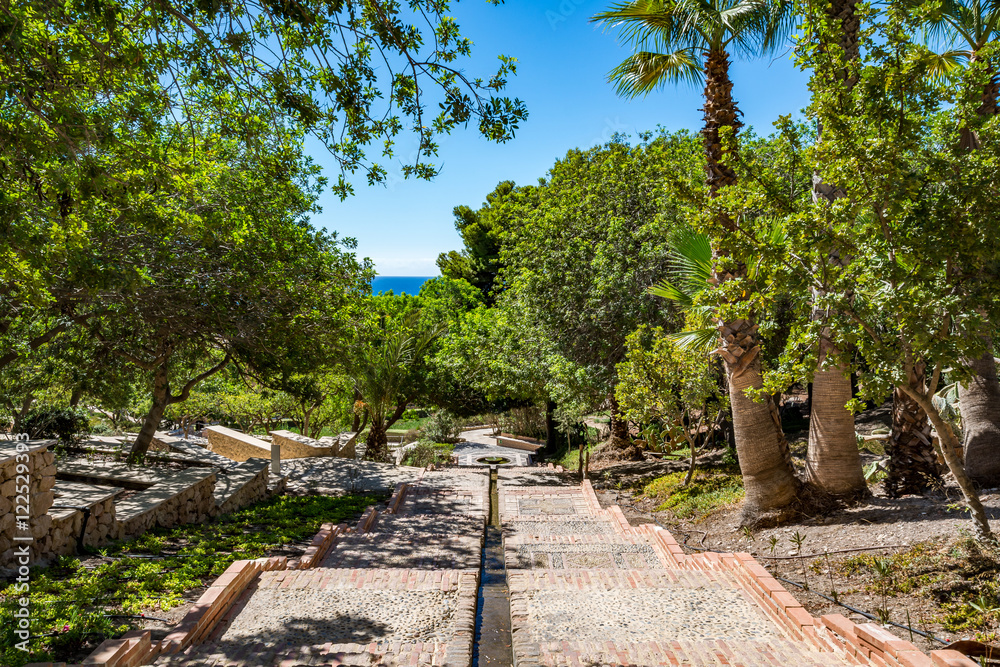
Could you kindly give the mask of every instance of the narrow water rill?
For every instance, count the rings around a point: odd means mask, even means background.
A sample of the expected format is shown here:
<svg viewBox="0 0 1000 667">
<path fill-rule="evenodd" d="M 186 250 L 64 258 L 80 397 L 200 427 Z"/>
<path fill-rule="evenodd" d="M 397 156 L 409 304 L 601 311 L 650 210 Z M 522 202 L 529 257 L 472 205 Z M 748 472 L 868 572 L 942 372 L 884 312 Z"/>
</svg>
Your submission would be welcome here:
<svg viewBox="0 0 1000 667">
<path fill-rule="evenodd" d="M 498 495 L 497 489 L 498 477 L 497 466 L 492 465 L 490 469 L 489 519 L 484 542 L 473 654 L 473 662 L 476 667 L 487 666 L 495 667 L 512 665 L 511 632 L 509 594 L 507 587 L 502 538 L 500 530 Z"/>
</svg>

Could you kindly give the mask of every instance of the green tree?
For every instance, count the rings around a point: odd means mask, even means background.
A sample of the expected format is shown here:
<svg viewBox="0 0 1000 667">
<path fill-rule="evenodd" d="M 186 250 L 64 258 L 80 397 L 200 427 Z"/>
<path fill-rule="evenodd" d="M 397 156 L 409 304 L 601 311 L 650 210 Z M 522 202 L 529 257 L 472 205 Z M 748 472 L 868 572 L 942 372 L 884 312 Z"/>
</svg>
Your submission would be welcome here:
<svg viewBox="0 0 1000 667">
<path fill-rule="evenodd" d="M 507 197 L 515 188 L 514 181 L 503 181 L 486 197 L 486 201 L 478 211 L 462 204 L 454 208 L 455 226 L 462 238 L 464 247 L 461 252 L 452 251 L 439 254 L 437 264 L 443 275 L 455 279 L 463 279 L 478 288 L 487 304 L 492 305 L 495 300 L 496 281 L 500 268 L 500 251 L 502 240 L 502 231 L 511 224 L 509 216 L 513 214 Z"/>
<path fill-rule="evenodd" d="M 383 310 L 368 339 L 359 352 L 353 366 L 354 386 L 360 399 L 356 406 L 364 415 L 363 430 L 366 424 L 368 428 L 365 458 L 376 461 L 389 461 L 386 431 L 401 418 L 408 405 L 424 392 L 427 367 L 435 343 L 442 332 L 437 328 L 425 328 L 421 326 L 419 309 L 415 310 L 395 304 L 383 296 L 382 301 Z"/>
<path fill-rule="evenodd" d="M 706 162 L 706 183 L 711 200 L 738 180 L 733 163 L 737 154 L 737 133 L 741 125 L 730 78 L 730 51 L 744 57 L 756 57 L 769 52 L 781 43 L 790 28 L 791 6 L 784 2 L 748 0 L 637 0 L 616 4 L 592 20 L 617 28 L 622 39 L 633 47 L 634 53 L 609 74 L 621 96 L 635 97 L 670 84 L 704 82 L 704 126 L 702 132 Z M 746 521 L 755 521 L 765 513 L 785 507 L 795 500 L 799 488 L 774 401 L 768 396 L 756 402 L 747 395 L 763 387 L 759 342 L 754 314 L 747 306 L 750 295 L 746 287 L 746 266 L 726 256 L 722 245 L 715 243 L 716 270 L 713 279 L 720 306 L 717 315 L 721 340 L 718 352 L 726 366 L 738 453 L 747 496 L 743 510 Z M 740 220 L 718 208 L 713 231 L 720 240 L 740 233 Z"/>
<path fill-rule="evenodd" d="M 670 326 L 673 314 L 661 308 L 646 290 L 668 268 L 667 237 L 671 229 L 683 225 L 688 205 L 700 190 L 697 140 L 683 132 L 675 134 L 648 135 L 635 147 L 617 141 L 585 151 L 572 150 L 552 168 L 547 179 L 532 190 L 514 191 L 519 208 L 504 236 L 501 279 L 507 288 L 500 301 L 519 304 L 515 307 L 548 340 L 551 360 L 573 377 L 578 371 L 586 373 L 600 403 L 611 412 L 611 439 L 607 455 L 637 457 L 642 454 L 631 445 L 627 425 L 615 403 L 616 365 L 624 359 L 626 337 L 641 324 Z"/>
<path fill-rule="evenodd" d="M 186 180 L 161 188 L 142 213 L 159 218 L 167 236 L 148 235 L 148 219 L 135 226 L 131 217 L 119 220 L 118 234 L 107 239 L 108 246 L 90 245 L 112 265 L 123 242 L 128 243 L 128 257 L 142 265 L 141 279 L 128 283 L 113 282 L 98 298 L 106 312 L 92 325 L 91 333 L 104 350 L 147 374 L 152 402 L 131 452 L 135 458 L 147 449 L 167 406 L 187 399 L 194 386 L 234 362 L 256 368 L 265 374 L 294 360 L 303 365 L 349 331 L 356 304 L 367 291 L 369 273 L 336 238 L 314 231 L 304 218 L 312 210 L 315 193 L 307 164 L 282 178 L 267 163 L 233 145 L 202 146 L 211 159 L 192 164 L 184 153 Z"/>
<path fill-rule="evenodd" d="M 981 147 L 979 125 L 989 121 L 1000 112 L 998 101 L 1000 83 L 990 53 L 1000 33 L 1000 6 L 993 2 L 948 0 L 919 8 L 932 37 L 951 47 L 943 53 L 927 57 L 937 70 L 945 74 L 954 73 L 962 63 L 977 72 L 984 82 L 976 116 L 969 125 L 962 127 L 961 145 L 971 151 Z M 978 358 L 967 360 L 973 374 L 969 381 L 959 385 L 959 399 L 963 430 L 964 462 L 970 476 L 979 483 L 993 485 L 1000 480 L 1000 387 L 989 328 L 980 333 L 986 349 Z M 977 275 L 965 276 L 964 281 L 971 283 L 970 289 L 977 289 Z"/>
<path fill-rule="evenodd" d="M 618 369 L 619 381 L 616 390 L 619 404 L 627 417 L 638 424 L 659 426 L 658 437 L 673 449 L 678 444 L 689 447 L 690 463 L 683 485 L 690 483 L 694 470 L 701 427 L 712 425 L 726 407 L 726 399 L 721 394 L 711 359 L 700 350 L 692 346 L 682 347 L 660 328 L 651 330 L 641 326 L 627 340 L 628 353 Z"/>
<path fill-rule="evenodd" d="M 958 88 L 943 88 L 930 74 L 912 37 L 920 28 L 902 7 L 890 5 L 875 15 L 862 40 L 863 63 L 858 68 L 858 84 L 847 92 L 836 80 L 818 79 L 809 113 L 823 124 L 823 140 L 801 153 L 826 182 L 837 183 L 849 194 L 831 205 L 791 208 L 757 183 L 745 182 L 729 205 L 754 208 L 764 218 L 776 215 L 786 223 L 787 246 L 761 251 L 750 232 L 731 244 L 733 253 L 764 252 L 778 280 L 795 275 L 786 289 L 820 288 L 832 317 L 829 326 L 837 350 L 855 347 L 860 359 L 841 353 L 837 363 L 851 363 L 858 374 L 861 398 L 881 398 L 892 388 L 905 395 L 927 414 L 937 433 L 936 449 L 959 485 L 971 515 L 977 538 L 993 539 L 978 495 L 959 459 L 957 435 L 932 400 L 949 368 L 954 380 L 965 381 L 971 372 L 961 360 L 981 356 L 984 344 L 977 334 L 988 318 L 996 317 L 996 246 L 982 241 L 996 227 L 997 191 L 979 185 L 996 172 L 1000 153 L 993 139 L 997 128 L 991 123 L 980 124 L 983 147 L 973 152 L 961 147 L 962 128 L 977 118 L 983 82 L 979 72 L 966 71 Z M 811 321 L 792 338 L 803 347 L 813 346 L 823 327 Z M 834 250 L 852 258 L 847 265 L 816 273 L 813 268 Z M 976 274 L 993 289 L 965 290 L 964 275 L 955 266 Z M 800 56 L 806 65 L 827 57 L 824 50 L 800 44 Z M 849 96 L 850 113 L 842 112 L 844 95 Z"/>
</svg>

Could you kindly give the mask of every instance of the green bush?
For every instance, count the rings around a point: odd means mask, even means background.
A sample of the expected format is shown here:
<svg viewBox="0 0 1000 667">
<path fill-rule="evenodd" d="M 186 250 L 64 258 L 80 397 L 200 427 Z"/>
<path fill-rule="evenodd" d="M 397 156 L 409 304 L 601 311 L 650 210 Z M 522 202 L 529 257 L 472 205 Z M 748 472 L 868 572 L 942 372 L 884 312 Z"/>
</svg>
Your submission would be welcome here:
<svg viewBox="0 0 1000 667">
<path fill-rule="evenodd" d="M 64 409 L 52 409 L 32 411 L 22 423 L 21 428 L 22 432 L 28 433 L 32 439 L 41 438 L 57 438 L 63 442 L 71 442 L 75 440 L 78 434 L 84 434 L 90 431 L 89 417 L 84 410 L 77 408 L 66 408 Z"/>
<path fill-rule="evenodd" d="M 455 416 L 446 410 L 438 410 L 422 428 L 421 431 L 424 439 L 435 442 L 446 443 L 453 443 L 458 441 L 461 431 L 461 427 Z"/>
<path fill-rule="evenodd" d="M 447 443 L 437 443 L 423 442 L 404 452 L 404 456 L 401 462 L 403 465 L 419 467 L 426 467 L 431 464 L 438 465 L 444 465 L 449 463 L 454 449 L 454 445 Z"/>
</svg>

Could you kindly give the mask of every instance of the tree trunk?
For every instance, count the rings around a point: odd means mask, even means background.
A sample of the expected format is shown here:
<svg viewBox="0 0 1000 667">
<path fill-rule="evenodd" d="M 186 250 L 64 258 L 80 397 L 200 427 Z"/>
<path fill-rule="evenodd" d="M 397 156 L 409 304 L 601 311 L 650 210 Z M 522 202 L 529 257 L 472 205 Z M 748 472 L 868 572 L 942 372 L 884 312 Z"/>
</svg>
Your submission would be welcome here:
<svg viewBox="0 0 1000 667">
<path fill-rule="evenodd" d="M 748 389 L 759 390 L 763 385 L 759 354 L 760 348 L 756 340 L 756 325 L 743 319 L 722 325 L 723 345 L 718 351 L 725 361 L 728 375 L 736 445 L 745 491 L 743 522 L 749 524 L 756 523 L 763 515 L 790 505 L 796 498 L 800 483 L 794 474 L 789 448 L 781 428 L 778 410 L 769 395 L 761 402 L 752 401 L 744 392 Z"/>
<path fill-rule="evenodd" d="M 753 401 L 744 394 L 745 389 L 759 389 L 763 386 L 756 331 L 758 326 L 747 320 L 720 322 L 721 345 L 716 352 L 722 356 L 725 365 L 731 402 L 735 440 L 746 493 L 743 511 L 743 523 L 757 523 L 764 515 L 789 505 L 795 500 L 800 484 L 794 474 L 789 449 L 781 428 L 777 408 L 770 397 L 759 403 Z M 724 50 L 712 50 L 706 54 L 705 74 L 703 139 L 706 153 L 706 181 L 711 198 L 717 197 L 720 188 L 737 184 L 737 174 L 727 163 L 736 149 L 735 136 L 731 146 L 724 148 L 720 136 L 721 128 L 732 128 L 734 135 L 742 125 L 738 118 L 739 111 L 732 95 L 728 55 Z M 715 247 L 714 254 L 713 284 L 721 286 L 728 281 L 745 277 L 745 266 L 740 265 L 730 270 L 721 268 L 721 263 L 729 259 Z M 737 230 L 735 222 L 723 211 L 718 216 L 720 224 L 731 233 Z"/>
<path fill-rule="evenodd" d="M 867 488 L 855 433 L 854 416 L 845 406 L 852 398 L 852 389 L 848 369 L 837 365 L 824 367 L 823 362 L 830 344 L 825 338 L 821 340 L 820 364 L 814 375 L 806 469 L 806 477 L 809 482 L 831 495 L 844 497 L 867 493 Z"/>
<path fill-rule="evenodd" d="M 885 449 L 889 459 L 885 488 L 890 498 L 908 494 L 920 494 L 927 490 L 941 476 L 931 438 L 931 426 L 928 420 L 928 414 L 912 396 L 898 386 L 893 393 L 892 430 Z M 911 391 L 922 392 L 926 383 L 924 365 L 917 366 L 909 380 Z"/>
<path fill-rule="evenodd" d="M 77 407 L 82 399 L 83 392 L 81 388 L 77 386 L 72 390 L 71 395 L 69 402 L 70 407 Z"/>
<path fill-rule="evenodd" d="M 354 393 L 354 402 L 352 426 L 351 431 L 357 434 L 361 429 L 361 415 L 357 408 L 357 403 L 363 400 L 362 394 L 355 388 Z"/>
<path fill-rule="evenodd" d="M 18 411 L 14 415 L 14 420 L 12 432 L 19 435 L 21 426 L 29 414 L 31 406 L 34 401 L 34 395 L 30 391 L 24 398 Z"/>
<path fill-rule="evenodd" d="M 994 486 L 1000 483 L 1000 385 L 992 349 L 988 349 L 982 356 L 969 364 L 974 377 L 967 383 L 959 385 L 959 398 L 963 432 L 964 465 L 970 478 L 985 486 Z"/>
<path fill-rule="evenodd" d="M 556 442 L 557 434 L 556 424 L 554 414 L 556 407 L 556 402 L 547 399 L 546 404 L 545 422 L 546 432 L 546 448 L 550 453 L 557 451 L 558 443 Z"/>
<path fill-rule="evenodd" d="M 948 468 L 954 477 L 962 492 L 971 516 L 976 539 L 983 542 L 995 543 L 981 500 L 957 455 L 958 441 L 950 425 L 941 416 L 929 397 L 911 386 L 896 388 L 904 393 L 924 410 L 937 431 L 939 439 L 938 452 L 946 462 Z"/>
<path fill-rule="evenodd" d="M 383 423 L 376 423 L 374 420 L 370 426 L 368 435 L 366 439 L 366 444 L 365 459 L 378 462 L 390 462 L 389 453 L 387 443 L 386 425 Z"/>
<path fill-rule="evenodd" d="M 144 419 L 141 430 L 133 444 L 128 457 L 128 463 L 135 463 L 145 456 L 165 411 L 170 402 L 170 396 L 169 383 L 166 369 L 160 367 L 155 372 L 152 396 L 152 404 Z"/>
<path fill-rule="evenodd" d="M 844 497 L 867 493 L 867 486 L 857 445 L 853 414 L 844 406 L 854 397 L 848 368 L 838 365 L 826 367 L 826 359 L 837 351 L 830 340 L 831 330 L 825 326 L 820 337 L 818 361 L 810 391 L 810 427 L 807 458 L 806 477 L 809 482 L 829 494 Z M 856 0 L 833 0 L 826 8 L 828 20 L 840 24 L 838 46 L 845 66 L 834 73 L 833 77 L 841 82 L 846 97 L 857 82 L 848 66 L 859 59 L 859 39 L 860 21 L 856 14 Z M 813 201 L 831 203 L 847 195 L 843 189 L 835 184 L 824 183 L 819 175 L 813 174 Z M 844 267 L 848 262 L 833 252 L 825 261 L 832 268 Z M 829 318 L 829 312 L 814 307 L 813 319 L 823 321 Z M 814 304 L 826 296 L 819 289 L 813 292 Z"/>
</svg>

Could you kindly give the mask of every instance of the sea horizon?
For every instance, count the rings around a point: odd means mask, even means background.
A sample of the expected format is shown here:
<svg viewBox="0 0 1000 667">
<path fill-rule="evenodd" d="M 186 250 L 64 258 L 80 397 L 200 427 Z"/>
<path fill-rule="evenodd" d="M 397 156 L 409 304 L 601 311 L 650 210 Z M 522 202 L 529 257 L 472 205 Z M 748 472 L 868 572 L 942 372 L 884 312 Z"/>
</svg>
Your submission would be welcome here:
<svg viewBox="0 0 1000 667">
<path fill-rule="evenodd" d="M 372 281 L 372 294 L 378 294 L 391 291 L 395 294 L 402 294 L 417 295 L 419 292 L 424 282 L 437 276 L 376 276 Z"/>
</svg>

